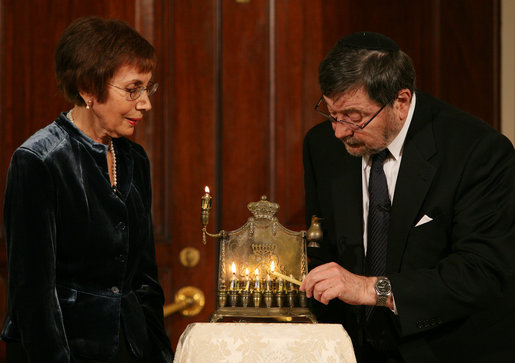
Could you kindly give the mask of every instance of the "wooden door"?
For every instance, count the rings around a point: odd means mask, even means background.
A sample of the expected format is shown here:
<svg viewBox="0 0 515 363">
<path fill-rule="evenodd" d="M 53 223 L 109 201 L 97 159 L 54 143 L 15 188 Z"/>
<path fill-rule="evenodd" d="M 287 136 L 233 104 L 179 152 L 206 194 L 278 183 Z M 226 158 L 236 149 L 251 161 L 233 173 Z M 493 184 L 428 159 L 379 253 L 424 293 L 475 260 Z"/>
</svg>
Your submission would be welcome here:
<svg viewBox="0 0 515 363">
<path fill-rule="evenodd" d="M 264 194 L 281 206 L 277 216 L 282 224 L 293 230 L 304 230 L 303 176 L 301 154 L 303 136 L 307 130 L 321 120 L 312 109 L 319 96 L 317 81 L 317 65 L 337 40 L 354 31 L 366 30 L 382 32 L 392 37 L 415 60 L 418 87 L 481 117 L 497 128 L 499 124 L 498 67 L 499 0 L 455 1 L 424 0 L 420 1 L 340 0 L 102 0 L 57 2 L 50 0 L 0 0 L 0 183 L 0 190 L 4 190 L 7 169 L 12 152 L 32 133 L 55 119 L 59 112 L 70 108 L 56 91 L 53 69 L 53 55 L 57 41 L 65 27 L 76 17 L 87 15 L 122 18 L 134 26 L 156 46 L 159 65 L 154 77 L 161 87 L 153 99 L 153 110 L 133 138 L 145 147 L 151 159 L 153 191 L 153 217 L 160 277 L 168 304 L 173 302 L 175 293 L 184 286 L 196 286 L 205 293 L 206 304 L 201 314 L 191 317 L 174 314 L 166 318 L 166 328 L 174 348 L 187 323 L 207 320 L 215 308 L 216 242 L 210 239 L 205 247 L 201 242 L 200 199 L 207 184 L 212 190 L 213 206 L 209 230 L 232 230 L 242 225 L 250 215 L 245 205 Z M 5 248 L 0 246 L 0 320 L 5 315 L 7 270 Z M 187 247 L 198 249 L 200 259 L 196 266 L 188 267 L 180 263 L 180 252 Z M 4 353 L 3 342 L 0 346 L 0 362 Z M 0 227 L 0 242 L 4 244 L 3 232 Z"/>
</svg>

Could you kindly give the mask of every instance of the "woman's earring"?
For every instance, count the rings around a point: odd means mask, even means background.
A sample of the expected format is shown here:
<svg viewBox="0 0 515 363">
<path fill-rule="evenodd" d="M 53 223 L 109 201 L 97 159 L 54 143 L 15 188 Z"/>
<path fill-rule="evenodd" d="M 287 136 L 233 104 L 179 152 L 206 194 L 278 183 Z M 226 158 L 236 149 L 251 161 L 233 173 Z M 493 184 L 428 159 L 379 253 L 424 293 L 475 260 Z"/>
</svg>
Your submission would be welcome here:
<svg viewBox="0 0 515 363">
<path fill-rule="evenodd" d="M 88 111 L 91 107 L 91 102 L 93 101 L 90 100 L 88 101 L 87 102 L 86 109 L 88 109 Z"/>
</svg>

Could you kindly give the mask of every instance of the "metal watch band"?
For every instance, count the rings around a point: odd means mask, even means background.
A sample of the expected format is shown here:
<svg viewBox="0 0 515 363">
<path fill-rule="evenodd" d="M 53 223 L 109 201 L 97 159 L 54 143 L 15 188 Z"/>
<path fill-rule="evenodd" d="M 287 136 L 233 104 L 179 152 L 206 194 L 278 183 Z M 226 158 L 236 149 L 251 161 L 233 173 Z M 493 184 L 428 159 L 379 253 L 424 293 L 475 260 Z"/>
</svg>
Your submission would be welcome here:
<svg viewBox="0 0 515 363">
<path fill-rule="evenodd" d="M 378 295 L 377 299 L 377 303 L 376 306 L 385 306 L 386 304 L 387 298 L 388 300 L 389 295 Z"/>
<path fill-rule="evenodd" d="M 376 306 L 385 306 L 388 298 L 391 294 L 391 286 L 390 282 L 388 278 L 383 276 L 379 276 L 377 281 L 376 286 L 377 301 Z"/>
</svg>

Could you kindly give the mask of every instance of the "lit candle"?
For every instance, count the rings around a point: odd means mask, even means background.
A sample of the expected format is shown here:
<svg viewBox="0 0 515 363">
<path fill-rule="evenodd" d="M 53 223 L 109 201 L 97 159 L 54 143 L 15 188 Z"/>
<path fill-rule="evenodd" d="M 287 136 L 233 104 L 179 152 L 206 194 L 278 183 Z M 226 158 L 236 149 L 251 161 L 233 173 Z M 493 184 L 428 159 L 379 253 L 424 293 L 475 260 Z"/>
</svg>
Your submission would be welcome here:
<svg viewBox="0 0 515 363">
<path fill-rule="evenodd" d="M 244 290 L 249 292 L 250 288 L 249 269 L 247 267 L 245 270 L 244 286 Z"/>
<path fill-rule="evenodd" d="M 279 277 L 277 281 L 277 291 L 280 292 L 284 292 L 284 285 L 283 281 L 281 277 Z"/>
<path fill-rule="evenodd" d="M 289 288 L 291 291 L 294 290 L 295 286 L 295 284 L 293 280 L 296 280 L 294 279 L 292 274 L 290 274 L 289 278 L 288 282 L 289 280 Z"/>
<path fill-rule="evenodd" d="M 272 281 L 270 276 L 267 272 L 267 275 L 265 285 L 265 290 L 267 291 L 271 291 L 272 289 Z M 272 261 L 270 269 L 273 274 L 274 271 L 274 261 Z"/>
<path fill-rule="evenodd" d="M 232 264 L 232 276 L 230 286 L 230 290 L 238 290 L 238 280 L 236 276 L 236 267 L 234 261 Z"/>
<path fill-rule="evenodd" d="M 261 288 L 261 283 L 259 277 L 259 272 L 258 268 L 256 268 L 255 273 L 255 281 L 254 290 L 259 292 Z"/>
<path fill-rule="evenodd" d="M 206 186 L 205 189 L 205 194 L 202 196 L 201 201 L 201 209 L 204 211 L 208 211 L 211 209 L 212 203 L 212 198 L 209 193 L 210 193 L 210 190 L 208 186 Z"/>
</svg>

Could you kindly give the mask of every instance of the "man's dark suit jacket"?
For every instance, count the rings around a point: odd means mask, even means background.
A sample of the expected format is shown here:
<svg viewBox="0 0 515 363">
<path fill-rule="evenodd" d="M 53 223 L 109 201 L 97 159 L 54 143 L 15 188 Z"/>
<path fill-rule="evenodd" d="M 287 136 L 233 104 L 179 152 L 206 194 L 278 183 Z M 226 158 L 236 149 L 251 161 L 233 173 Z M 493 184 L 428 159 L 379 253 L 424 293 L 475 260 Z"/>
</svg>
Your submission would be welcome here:
<svg viewBox="0 0 515 363">
<path fill-rule="evenodd" d="M 406 138 L 392 206 L 387 255 L 387 275 L 390 279 L 398 314 L 389 314 L 389 322 L 385 326 L 385 334 L 395 337 L 400 352 L 406 362 L 515 362 L 515 293 L 513 271 L 515 264 L 515 153 L 509 140 L 480 120 L 417 90 L 416 108 Z M 364 264 L 361 158 L 348 155 L 342 142 L 335 137 L 330 122 L 326 121 L 313 127 L 306 136 L 304 144 L 304 157 L 306 200 L 306 219 L 309 224 L 312 214 L 323 218 L 324 241 L 319 249 L 308 249 L 312 266 L 334 260 L 353 273 L 363 274 Z M 348 305 L 336 299 L 327 306 L 315 305 L 319 321 L 342 322 L 352 338 L 359 357 L 363 307 Z M 415 226 L 424 215 L 431 217 L 431 222 Z"/>
</svg>

